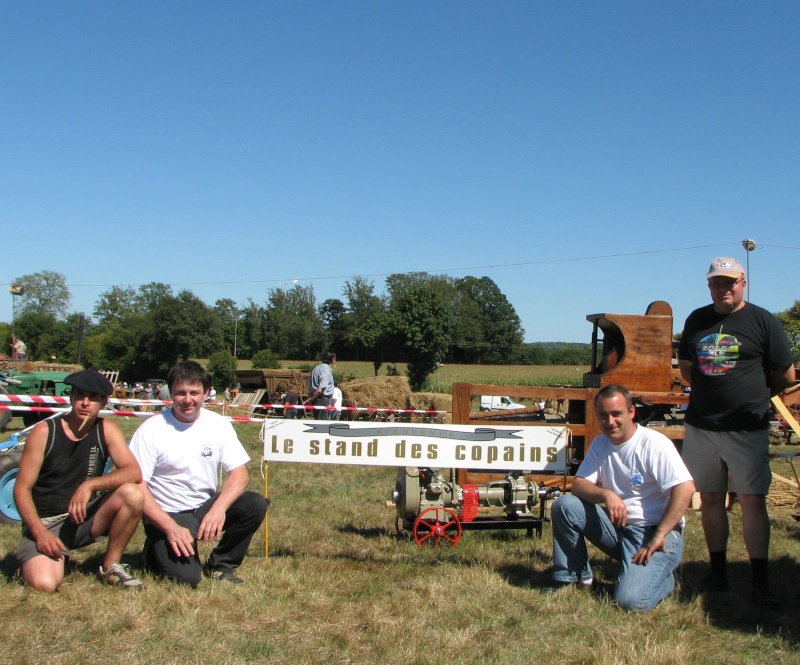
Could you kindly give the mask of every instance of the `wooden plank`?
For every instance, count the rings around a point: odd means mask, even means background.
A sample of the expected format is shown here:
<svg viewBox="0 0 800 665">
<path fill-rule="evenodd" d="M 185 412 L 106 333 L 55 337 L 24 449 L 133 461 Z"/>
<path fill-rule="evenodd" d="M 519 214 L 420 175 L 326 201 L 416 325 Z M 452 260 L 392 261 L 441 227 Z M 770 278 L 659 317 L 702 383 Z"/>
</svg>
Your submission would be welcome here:
<svg viewBox="0 0 800 665">
<path fill-rule="evenodd" d="M 782 482 L 791 486 L 796 489 L 800 489 L 800 487 L 796 481 L 786 478 L 778 474 L 773 472 L 772 475 L 773 480 L 777 479 Z"/>
<path fill-rule="evenodd" d="M 779 396 L 774 396 L 771 400 L 774 406 L 787 422 L 798 437 L 800 437 L 800 426 L 788 408 L 781 400 Z"/>
<path fill-rule="evenodd" d="M 543 386 L 500 386 L 492 384 L 462 384 L 468 388 L 470 395 L 504 395 L 515 398 L 536 398 L 540 397 L 548 399 L 567 399 L 586 400 L 586 392 L 584 388 Z"/>
</svg>

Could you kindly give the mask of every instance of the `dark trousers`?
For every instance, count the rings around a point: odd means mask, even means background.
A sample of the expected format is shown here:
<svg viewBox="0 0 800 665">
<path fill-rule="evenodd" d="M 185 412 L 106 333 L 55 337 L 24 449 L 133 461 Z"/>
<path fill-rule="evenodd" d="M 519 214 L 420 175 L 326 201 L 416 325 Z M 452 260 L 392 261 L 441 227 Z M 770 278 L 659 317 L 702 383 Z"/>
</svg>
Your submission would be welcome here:
<svg viewBox="0 0 800 665">
<path fill-rule="evenodd" d="M 227 509 L 222 537 L 211 553 L 206 563 L 207 567 L 215 570 L 232 571 L 242 563 L 254 534 L 263 521 L 270 501 L 253 491 L 246 491 Z M 196 540 L 194 544 L 195 555 L 191 557 L 180 557 L 175 554 L 162 531 L 146 520 L 144 524 L 146 539 L 143 553 L 144 565 L 155 574 L 196 587 L 202 579 L 202 568 Z M 190 531 L 195 539 L 201 522 L 219 495 L 215 494 L 201 506 L 195 510 L 169 514 L 177 523 Z"/>
</svg>

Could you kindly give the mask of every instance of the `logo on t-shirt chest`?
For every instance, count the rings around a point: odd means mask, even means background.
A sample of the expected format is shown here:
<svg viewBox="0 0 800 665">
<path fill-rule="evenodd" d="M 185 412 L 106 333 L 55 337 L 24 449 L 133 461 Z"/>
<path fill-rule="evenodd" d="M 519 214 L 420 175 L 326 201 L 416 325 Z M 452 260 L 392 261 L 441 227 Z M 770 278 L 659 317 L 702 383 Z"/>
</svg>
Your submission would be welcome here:
<svg viewBox="0 0 800 665">
<path fill-rule="evenodd" d="M 717 376 L 725 373 L 737 365 L 740 355 L 740 342 L 735 336 L 718 333 L 714 333 L 704 337 L 697 342 L 697 349 L 698 367 L 702 373 L 708 376 Z"/>
</svg>

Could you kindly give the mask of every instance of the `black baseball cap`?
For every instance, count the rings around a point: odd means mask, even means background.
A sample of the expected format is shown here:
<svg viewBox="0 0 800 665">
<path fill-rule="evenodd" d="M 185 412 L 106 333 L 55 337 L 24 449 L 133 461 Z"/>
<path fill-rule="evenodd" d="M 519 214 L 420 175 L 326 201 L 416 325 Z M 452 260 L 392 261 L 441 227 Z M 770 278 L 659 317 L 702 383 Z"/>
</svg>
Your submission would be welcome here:
<svg viewBox="0 0 800 665">
<path fill-rule="evenodd" d="M 96 370 L 90 369 L 86 369 L 70 374 L 64 379 L 64 383 L 85 392 L 98 394 L 107 397 L 113 394 L 113 386 L 109 380 L 102 374 Z"/>
</svg>

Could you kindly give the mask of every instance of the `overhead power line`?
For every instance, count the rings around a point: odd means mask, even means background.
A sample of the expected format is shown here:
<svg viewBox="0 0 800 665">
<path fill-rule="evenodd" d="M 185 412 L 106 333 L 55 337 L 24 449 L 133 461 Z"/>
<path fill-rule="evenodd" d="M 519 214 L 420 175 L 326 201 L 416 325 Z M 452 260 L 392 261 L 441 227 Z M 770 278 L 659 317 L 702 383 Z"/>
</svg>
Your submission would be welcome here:
<svg viewBox="0 0 800 665">
<path fill-rule="evenodd" d="M 482 265 L 429 269 L 404 272 L 447 273 L 480 270 L 590 261 L 617 258 L 681 252 L 718 247 L 741 246 L 741 241 L 673 248 L 602 254 L 578 257 L 555 258 L 509 263 L 494 263 Z M 398 273 L 398 271 L 375 273 L 355 273 L 344 275 L 336 275 L 274 279 L 244 280 L 224 280 L 185 282 L 160 282 L 166 285 L 176 287 L 251 284 L 263 284 L 292 285 L 301 282 L 310 282 L 349 279 L 356 277 L 365 277 L 370 278 L 383 277 Z M 69 284 L 70 288 L 106 288 L 120 285 L 116 284 Z M 764 244 L 759 243 L 759 247 L 800 250 L 800 247 Z M 131 287 L 140 287 L 144 284 L 125 284 Z"/>
</svg>

